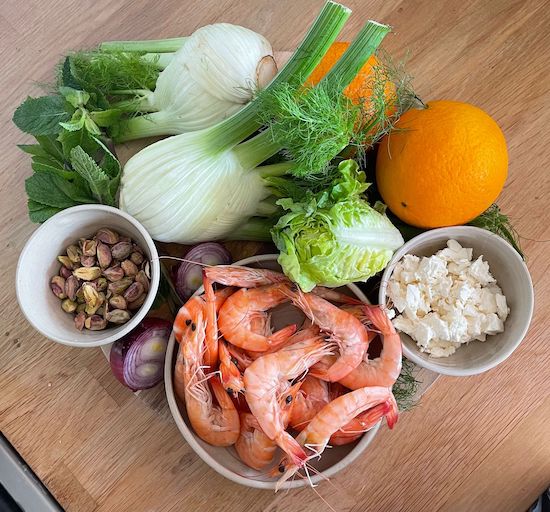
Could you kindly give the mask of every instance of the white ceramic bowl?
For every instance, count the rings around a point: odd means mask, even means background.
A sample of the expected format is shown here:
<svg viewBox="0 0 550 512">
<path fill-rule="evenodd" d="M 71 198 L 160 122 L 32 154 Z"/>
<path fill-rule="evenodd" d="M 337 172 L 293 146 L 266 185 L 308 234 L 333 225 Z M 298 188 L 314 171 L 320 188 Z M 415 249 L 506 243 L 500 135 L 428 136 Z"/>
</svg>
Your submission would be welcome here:
<svg viewBox="0 0 550 512">
<path fill-rule="evenodd" d="M 165 363 L 165 386 L 168 403 L 177 426 L 185 439 L 202 460 L 217 472 L 236 483 L 251 487 L 265 489 L 275 489 L 276 479 L 270 478 L 265 470 L 261 472 L 252 469 L 242 463 L 233 447 L 228 448 L 211 446 L 200 439 L 194 432 L 189 422 L 184 405 L 174 393 L 173 382 L 173 373 L 178 346 L 172 333 L 169 341 Z M 330 477 L 353 462 L 367 447 L 375 436 L 380 424 L 378 424 L 353 444 L 326 449 L 319 461 L 312 461 L 312 465 L 324 475 L 311 475 L 311 482 L 316 483 L 322 481 L 324 477 Z M 274 310 L 272 319 L 276 329 L 293 322 L 299 321 L 305 317 L 290 305 L 284 305 Z M 235 264 L 261 267 L 280 270 L 276 260 L 278 255 L 263 255 L 249 258 L 240 261 Z M 309 485 L 308 480 L 296 479 L 284 483 L 280 489 L 296 488 Z M 351 284 L 347 287 L 351 293 L 364 302 L 369 302 L 356 285 Z M 203 293 L 201 288 L 197 293 Z"/>
<path fill-rule="evenodd" d="M 20 255 L 16 273 L 16 284 L 17 298 L 22 311 L 33 327 L 51 340 L 67 345 L 79 347 L 93 347 L 111 343 L 120 338 L 137 326 L 152 306 L 160 282 L 160 268 L 157 251 L 153 241 L 143 226 L 135 219 L 123 211 L 109 206 L 91 204 L 77 206 L 64 210 L 49 219 L 34 232 L 27 242 Z M 110 227 L 122 234 L 130 237 L 142 248 L 150 262 L 151 268 L 151 280 L 150 289 L 144 304 L 126 324 L 99 331 L 77 330 L 74 325 L 73 316 L 66 313 L 61 309 L 60 300 L 50 291 L 50 278 L 58 273 L 60 265 L 56 258 L 65 252 L 66 247 L 84 236 L 92 236 L 100 227 Z"/>
<path fill-rule="evenodd" d="M 419 256 L 430 256 L 439 250 L 445 248 L 448 239 L 456 239 L 463 247 L 472 248 L 474 259 L 482 255 L 489 264 L 490 270 L 507 299 L 510 313 L 504 325 L 504 332 L 489 336 L 485 342 L 475 341 L 458 348 L 456 352 L 448 357 L 436 358 L 420 351 L 414 340 L 404 333 L 400 333 L 403 344 L 403 355 L 418 365 L 442 374 L 457 376 L 473 375 L 489 370 L 505 360 L 518 346 L 526 334 L 533 314 L 534 296 L 531 277 L 523 260 L 510 244 L 500 237 L 484 229 L 468 226 L 457 226 L 430 230 L 410 240 L 398 250 L 384 271 L 379 292 L 379 304 L 387 304 L 386 290 L 388 282 L 397 263 L 406 254 L 413 254 Z"/>
</svg>

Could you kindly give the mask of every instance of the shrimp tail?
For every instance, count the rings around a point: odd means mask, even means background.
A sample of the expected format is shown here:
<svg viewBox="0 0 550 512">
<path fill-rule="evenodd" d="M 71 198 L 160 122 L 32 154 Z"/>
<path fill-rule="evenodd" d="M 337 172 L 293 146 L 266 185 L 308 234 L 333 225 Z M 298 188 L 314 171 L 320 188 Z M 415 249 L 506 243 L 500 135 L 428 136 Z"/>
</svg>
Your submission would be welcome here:
<svg viewBox="0 0 550 512">
<path fill-rule="evenodd" d="M 384 310 L 380 306 L 368 305 L 363 306 L 365 317 L 379 330 L 384 334 L 394 332 L 394 327 L 391 321 Z"/>
<path fill-rule="evenodd" d="M 302 467 L 308 458 L 302 446 L 297 442 L 295 438 L 291 436 L 287 431 L 283 431 L 281 435 L 275 440 L 281 449 L 287 454 L 293 465 L 294 465 L 298 468 Z"/>
<path fill-rule="evenodd" d="M 386 415 L 386 421 L 389 428 L 392 429 L 397 422 L 398 418 L 398 405 L 392 393 L 391 396 L 388 400 L 389 406 L 389 410 Z"/>
<path fill-rule="evenodd" d="M 273 333 L 269 338 L 273 347 L 277 346 L 287 341 L 289 337 L 296 333 L 297 329 L 297 324 L 291 324 Z"/>
</svg>

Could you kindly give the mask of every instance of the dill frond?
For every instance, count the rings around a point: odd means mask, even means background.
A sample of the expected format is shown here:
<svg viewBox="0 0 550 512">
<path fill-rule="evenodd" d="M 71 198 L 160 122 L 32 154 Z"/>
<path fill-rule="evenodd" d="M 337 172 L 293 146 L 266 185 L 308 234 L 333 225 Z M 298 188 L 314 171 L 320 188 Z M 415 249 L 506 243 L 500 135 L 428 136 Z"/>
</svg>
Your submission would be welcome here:
<svg viewBox="0 0 550 512">
<path fill-rule="evenodd" d="M 94 88 L 102 92 L 105 96 L 109 96 L 113 91 L 143 89 L 154 90 L 159 73 L 159 70 L 154 60 L 143 59 L 141 53 L 121 52 L 110 53 L 98 51 L 82 51 L 69 56 L 71 71 L 75 79 L 84 86 Z"/>
<path fill-rule="evenodd" d="M 484 212 L 469 223 L 470 225 L 482 228 L 490 231 L 494 233 L 508 241 L 520 255 L 524 259 L 524 255 L 521 249 L 519 238 L 516 231 L 511 224 L 508 216 L 502 213 L 498 205 L 497 204 L 493 204 Z"/>
<path fill-rule="evenodd" d="M 360 107 L 354 104 L 341 93 L 342 87 L 329 80 L 324 80 L 314 87 L 309 87 L 298 84 L 285 83 L 270 91 L 260 92 L 259 97 L 262 104 L 261 119 L 271 130 L 274 140 L 284 147 L 284 154 L 295 163 L 292 172 L 297 176 L 301 177 L 325 174 L 331 160 L 339 154 L 349 143 L 353 136 L 360 113 Z"/>
<path fill-rule="evenodd" d="M 409 410 L 416 405 L 413 398 L 421 382 L 416 380 L 414 376 L 414 371 L 415 365 L 407 359 L 403 358 L 401 372 L 392 389 L 393 393 L 398 405 L 399 411 L 403 412 Z"/>
</svg>

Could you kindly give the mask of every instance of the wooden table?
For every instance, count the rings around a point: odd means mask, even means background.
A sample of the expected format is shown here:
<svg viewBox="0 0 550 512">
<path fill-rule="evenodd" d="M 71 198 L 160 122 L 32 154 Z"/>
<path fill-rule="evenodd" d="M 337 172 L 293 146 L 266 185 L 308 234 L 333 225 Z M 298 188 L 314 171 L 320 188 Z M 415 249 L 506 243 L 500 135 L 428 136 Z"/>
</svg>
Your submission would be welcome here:
<svg viewBox="0 0 550 512">
<path fill-rule="evenodd" d="M 512 218 L 521 237 L 536 290 L 536 312 L 529 334 L 519 349 L 501 366 L 475 378 L 441 378 L 412 412 L 403 415 L 393 433 L 383 429 L 370 448 L 353 466 L 316 490 L 338 511 L 384 510 L 522 511 L 550 482 L 550 351 L 548 345 L 550 218 L 549 198 L 550 94 L 548 63 L 550 56 L 550 11 L 545 0 L 485 0 L 407 1 L 359 0 L 346 2 L 355 10 L 343 34 L 349 39 L 368 17 L 394 25 L 395 31 L 384 44 L 398 58 L 410 53 L 409 66 L 418 94 L 424 99 L 445 98 L 472 102 L 489 112 L 502 126 L 510 147 L 510 174 L 499 203 Z M 99 511 L 316 511 L 328 509 L 310 489 L 277 494 L 249 489 L 230 483 L 203 464 L 184 442 L 163 405 L 156 412 L 114 380 L 100 350 L 74 350 L 46 341 L 27 324 L 15 300 L 14 277 L 18 254 L 35 227 L 27 219 L 23 181 L 31 172 L 28 158 L 14 146 L 28 140 L 9 122 L 13 111 L 26 95 L 39 92 L 34 84 L 51 80 L 54 66 L 65 51 L 93 46 L 102 40 L 160 38 L 187 34 L 202 25 L 218 21 L 240 23 L 263 33 L 278 50 L 294 49 L 323 1 L 232 1 L 58 0 L 51 2 L 5 0 L 0 8 L 0 47 L 3 65 L 0 76 L 1 156 L 0 290 L 0 428 L 67 510 L 80 512 Z"/>
</svg>

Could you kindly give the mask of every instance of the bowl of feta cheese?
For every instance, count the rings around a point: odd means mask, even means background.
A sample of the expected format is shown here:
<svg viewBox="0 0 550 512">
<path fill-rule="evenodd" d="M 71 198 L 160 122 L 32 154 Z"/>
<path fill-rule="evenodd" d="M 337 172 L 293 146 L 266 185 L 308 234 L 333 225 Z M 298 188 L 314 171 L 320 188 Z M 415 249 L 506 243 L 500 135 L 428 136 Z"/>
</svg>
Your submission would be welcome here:
<svg viewBox="0 0 550 512">
<path fill-rule="evenodd" d="M 533 314 L 534 296 L 530 274 L 523 260 L 510 244 L 500 237 L 484 229 L 468 226 L 457 226 L 430 230 L 410 240 L 398 250 L 384 271 L 379 292 L 379 303 L 387 306 L 389 315 L 403 342 L 403 354 L 418 365 L 446 375 L 463 376 L 477 374 L 491 369 L 509 357 L 525 337 Z"/>
</svg>

